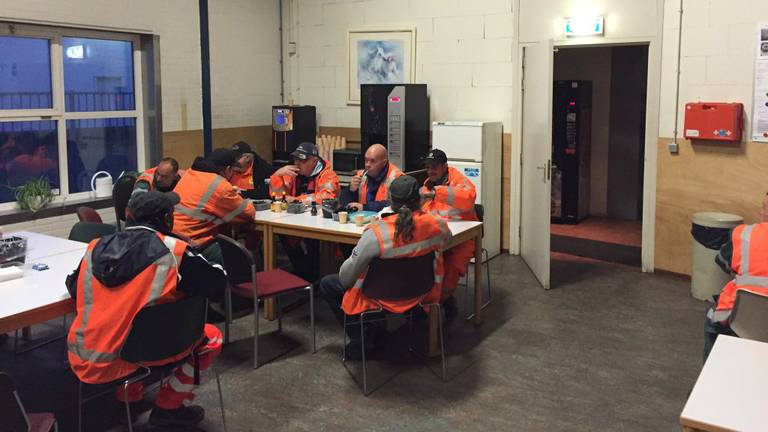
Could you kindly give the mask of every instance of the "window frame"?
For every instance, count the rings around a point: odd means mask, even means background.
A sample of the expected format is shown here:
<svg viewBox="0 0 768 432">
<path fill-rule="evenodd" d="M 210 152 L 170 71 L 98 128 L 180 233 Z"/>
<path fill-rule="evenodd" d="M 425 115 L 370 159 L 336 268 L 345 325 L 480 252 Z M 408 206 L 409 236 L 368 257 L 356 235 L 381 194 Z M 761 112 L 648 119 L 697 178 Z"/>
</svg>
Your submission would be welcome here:
<svg viewBox="0 0 768 432">
<path fill-rule="evenodd" d="M 137 34 L 63 27 L 53 27 L 2 22 L 0 26 L 0 36 L 27 37 L 49 40 L 51 73 L 52 109 L 0 110 L 0 122 L 39 121 L 55 121 L 57 127 L 59 171 L 59 194 L 54 197 L 53 204 L 64 204 L 68 200 L 79 200 L 95 198 L 90 191 L 73 193 L 69 193 L 69 181 L 66 121 L 71 120 L 117 118 L 134 118 L 136 126 L 136 144 L 137 170 L 140 172 L 146 169 L 145 129 L 144 124 L 144 99 L 141 37 Z M 126 41 L 132 43 L 134 110 L 111 111 L 67 112 L 65 105 L 63 37 Z M 18 209 L 16 201 L 0 203 L 0 211 Z"/>
</svg>

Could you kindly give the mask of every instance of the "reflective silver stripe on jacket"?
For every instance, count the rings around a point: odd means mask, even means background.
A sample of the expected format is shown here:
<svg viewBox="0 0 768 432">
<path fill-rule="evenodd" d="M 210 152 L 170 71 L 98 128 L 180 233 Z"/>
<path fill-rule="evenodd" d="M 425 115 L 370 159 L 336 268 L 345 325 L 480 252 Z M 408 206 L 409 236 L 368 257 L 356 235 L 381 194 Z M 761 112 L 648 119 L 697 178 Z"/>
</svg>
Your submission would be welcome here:
<svg viewBox="0 0 768 432">
<path fill-rule="evenodd" d="M 731 310 L 721 310 L 719 311 L 711 309 L 708 309 L 707 316 L 711 322 L 722 322 L 728 320 L 731 314 Z"/>
<path fill-rule="evenodd" d="M 196 220 L 204 222 L 210 222 L 216 225 L 220 225 L 224 223 L 224 221 L 215 216 L 206 213 L 201 210 L 191 209 L 184 207 L 179 204 L 175 206 L 175 211 Z"/>
<path fill-rule="evenodd" d="M 381 223 L 376 225 L 379 229 L 382 237 L 382 246 L 383 244 L 382 256 L 387 253 L 387 251 L 391 250 L 393 246 L 392 239 L 395 235 L 391 231 L 389 224 L 385 223 Z"/>
<path fill-rule="evenodd" d="M 196 207 L 197 210 L 202 210 L 206 205 L 213 195 L 221 182 L 225 179 L 222 177 L 217 175 L 209 186 L 205 193 L 201 198 Z"/>
<path fill-rule="evenodd" d="M 163 290 L 168 275 L 171 268 L 178 270 L 178 261 L 174 253 L 175 247 L 177 243 L 177 239 L 170 236 L 165 236 L 163 240 L 164 244 L 169 249 L 169 253 L 159 258 L 153 263 L 156 267 L 147 300 L 144 306 L 149 306 L 154 305 L 157 300 L 162 296 Z"/>
<path fill-rule="evenodd" d="M 735 284 L 740 287 L 747 286 L 766 288 L 768 288 L 768 277 L 755 276 L 747 275 L 737 275 L 734 279 Z"/>
<path fill-rule="evenodd" d="M 251 202 L 247 200 L 243 200 L 241 204 L 234 210 L 226 215 L 221 219 L 223 223 L 228 223 L 244 212 L 249 204 Z"/>
</svg>

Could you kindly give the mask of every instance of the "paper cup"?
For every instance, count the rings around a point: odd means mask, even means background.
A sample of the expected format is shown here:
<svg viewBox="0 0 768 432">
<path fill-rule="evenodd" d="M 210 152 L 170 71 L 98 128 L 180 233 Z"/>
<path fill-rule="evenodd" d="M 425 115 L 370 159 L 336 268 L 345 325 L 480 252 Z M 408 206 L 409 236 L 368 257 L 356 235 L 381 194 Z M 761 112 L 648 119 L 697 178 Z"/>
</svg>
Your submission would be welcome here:
<svg viewBox="0 0 768 432">
<path fill-rule="evenodd" d="M 348 223 L 348 212 L 338 212 L 339 219 L 339 223 L 344 224 Z"/>
<path fill-rule="evenodd" d="M 362 215 L 358 215 L 354 217 L 355 223 L 358 227 L 362 227 L 364 224 L 364 216 Z"/>
</svg>

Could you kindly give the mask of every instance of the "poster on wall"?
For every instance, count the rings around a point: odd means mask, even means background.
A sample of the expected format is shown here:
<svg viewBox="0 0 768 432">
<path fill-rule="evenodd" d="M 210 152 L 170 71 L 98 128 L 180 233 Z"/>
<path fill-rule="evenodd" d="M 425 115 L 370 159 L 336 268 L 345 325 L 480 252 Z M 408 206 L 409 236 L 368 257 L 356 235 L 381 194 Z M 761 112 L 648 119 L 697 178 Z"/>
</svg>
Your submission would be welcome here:
<svg viewBox="0 0 768 432">
<path fill-rule="evenodd" d="M 413 83 L 415 67 L 415 29 L 383 30 L 349 30 L 347 51 L 348 83 L 347 104 L 360 104 L 360 84 L 380 84 Z"/>
<path fill-rule="evenodd" d="M 752 140 L 756 142 L 768 142 L 768 22 L 764 22 L 759 25 L 758 34 L 758 40 L 755 63 L 754 101 L 753 106 L 752 129 Z"/>
</svg>

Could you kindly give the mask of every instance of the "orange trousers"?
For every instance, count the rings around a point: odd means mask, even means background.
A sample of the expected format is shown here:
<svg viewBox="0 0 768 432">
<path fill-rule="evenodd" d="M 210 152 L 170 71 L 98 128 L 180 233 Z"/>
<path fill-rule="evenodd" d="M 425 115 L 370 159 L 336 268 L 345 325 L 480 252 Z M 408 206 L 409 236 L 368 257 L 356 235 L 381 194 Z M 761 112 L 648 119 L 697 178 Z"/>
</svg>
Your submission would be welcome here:
<svg viewBox="0 0 768 432">
<path fill-rule="evenodd" d="M 475 244 L 474 240 L 470 240 L 447 250 L 443 253 L 445 273 L 441 295 L 441 302 L 452 296 L 456 289 L 460 277 L 465 274 L 469 261 L 474 255 Z"/>
</svg>

